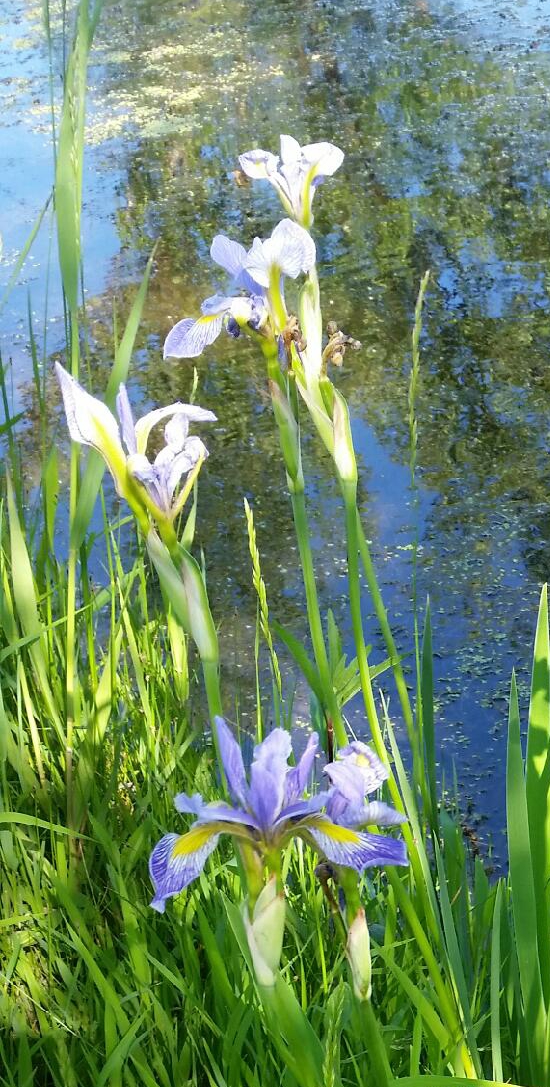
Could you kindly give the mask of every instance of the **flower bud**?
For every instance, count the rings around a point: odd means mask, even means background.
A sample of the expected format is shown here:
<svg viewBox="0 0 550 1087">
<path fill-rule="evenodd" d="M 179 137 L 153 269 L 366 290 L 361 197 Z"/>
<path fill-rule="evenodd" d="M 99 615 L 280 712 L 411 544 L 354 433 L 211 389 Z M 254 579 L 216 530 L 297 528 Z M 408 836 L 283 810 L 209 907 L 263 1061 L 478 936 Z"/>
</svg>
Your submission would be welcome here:
<svg viewBox="0 0 550 1087">
<path fill-rule="evenodd" d="M 286 906 L 284 894 L 277 892 L 276 880 L 273 876 L 263 889 L 256 901 L 251 919 L 249 915 L 247 900 L 244 906 L 244 921 L 256 979 L 259 985 L 268 988 L 274 987 L 280 963 L 284 932 Z"/>
<path fill-rule="evenodd" d="M 270 380 L 269 384 L 274 414 L 279 428 L 280 442 L 286 469 L 291 481 L 303 483 L 301 462 L 300 441 L 298 425 L 288 400 L 275 381 Z"/>
<path fill-rule="evenodd" d="M 349 928 L 346 950 L 347 957 L 351 968 L 354 992 L 358 999 L 362 1001 L 370 999 L 372 970 L 369 932 L 364 910 L 360 908 L 357 913 Z"/>
<path fill-rule="evenodd" d="M 349 411 L 345 399 L 338 391 L 334 390 L 333 420 L 334 428 L 334 458 L 340 478 L 345 482 L 355 485 L 357 481 L 357 467 L 350 424 Z"/>
<path fill-rule="evenodd" d="M 147 550 L 156 569 L 163 591 L 182 627 L 195 641 L 202 662 L 218 662 L 218 650 L 217 637 L 201 572 L 194 558 L 181 545 L 177 551 L 177 568 L 168 550 L 155 531 L 151 530 L 147 537 Z"/>
</svg>

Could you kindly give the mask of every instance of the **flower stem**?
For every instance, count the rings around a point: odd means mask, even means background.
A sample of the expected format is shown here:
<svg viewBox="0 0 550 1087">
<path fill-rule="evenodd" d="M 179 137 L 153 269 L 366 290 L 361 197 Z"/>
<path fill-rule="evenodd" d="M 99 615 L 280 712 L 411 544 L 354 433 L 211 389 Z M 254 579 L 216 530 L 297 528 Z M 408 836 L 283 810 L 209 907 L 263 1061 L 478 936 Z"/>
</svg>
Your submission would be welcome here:
<svg viewBox="0 0 550 1087">
<path fill-rule="evenodd" d="M 382 1039 L 378 1023 L 370 999 L 359 1002 L 361 1012 L 367 1040 L 367 1047 L 373 1073 L 373 1077 L 376 1087 L 388 1087 L 393 1080 L 392 1074 L 385 1046 Z"/>
<path fill-rule="evenodd" d="M 348 586 L 353 632 L 365 709 L 377 753 L 381 760 L 387 765 L 388 758 L 375 704 L 362 624 L 358 534 L 357 529 L 356 484 L 340 479 L 345 507 L 348 569 Z"/>
<path fill-rule="evenodd" d="M 69 843 L 69 857 L 74 858 L 76 854 L 76 840 L 71 833 L 76 831 L 75 820 L 73 744 L 74 731 L 78 709 L 78 700 L 76 666 L 76 592 L 77 550 L 72 542 L 72 530 L 77 509 L 79 474 L 79 450 L 72 442 L 70 469 L 69 513 L 70 535 L 67 582 L 66 678 L 66 733 L 65 756 L 67 823 L 70 832 Z M 70 320 L 71 352 L 71 372 L 74 377 L 78 378 L 79 362 L 79 333 L 77 315 L 73 313 Z"/>
<path fill-rule="evenodd" d="M 298 545 L 305 591 L 308 620 L 315 659 L 326 701 L 326 707 L 338 746 L 344 746 L 348 740 L 347 734 L 332 682 L 323 631 L 316 586 L 304 490 L 293 490 L 291 497 L 296 534 Z"/>
<path fill-rule="evenodd" d="M 358 546 L 367 583 L 378 621 L 390 660 L 413 758 L 414 779 L 418 782 L 418 766 L 419 760 L 418 739 L 411 702 L 404 674 L 388 619 L 386 610 L 378 583 L 368 543 L 366 539 L 359 512 L 356 506 L 356 516 Z"/>
</svg>

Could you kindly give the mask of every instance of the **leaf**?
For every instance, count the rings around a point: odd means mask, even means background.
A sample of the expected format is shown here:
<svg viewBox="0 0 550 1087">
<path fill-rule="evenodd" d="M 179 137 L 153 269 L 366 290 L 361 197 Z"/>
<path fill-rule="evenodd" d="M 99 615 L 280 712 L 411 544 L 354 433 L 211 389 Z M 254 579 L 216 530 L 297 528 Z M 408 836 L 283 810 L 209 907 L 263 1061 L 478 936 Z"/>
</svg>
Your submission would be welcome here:
<svg viewBox="0 0 550 1087">
<path fill-rule="evenodd" d="M 534 649 L 527 743 L 526 770 L 525 782 L 535 898 L 537 915 L 538 952 L 540 959 L 540 970 L 546 1006 L 550 997 L 550 931 L 549 926 L 550 904 L 550 740 L 550 647 L 548 621 L 548 605 L 547 586 L 544 585 L 541 594 Z"/>
<path fill-rule="evenodd" d="M 526 793 L 520 733 L 519 710 L 515 672 L 511 682 L 507 766 L 507 821 L 512 902 L 517 956 L 525 1022 L 528 1052 L 533 1080 L 544 1082 L 544 1045 L 546 1022 L 538 948 L 536 894 L 530 840 Z"/>
<path fill-rule="evenodd" d="M 322 684 L 317 670 L 314 664 L 310 659 L 302 644 L 284 627 L 276 621 L 272 621 L 272 626 L 276 634 L 286 646 L 305 678 L 310 688 L 315 694 L 321 704 L 324 705 L 324 697 Z"/>
<path fill-rule="evenodd" d="M 126 381 L 136 338 L 146 297 L 155 249 L 149 259 L 140 285 L 132 306 L 121 341 L 116 350 L 114 362 L 105 393 L 105 402 L 109 408 L 113 409 L 119 385 Z M 88 457 L 79 492 L 77 506 L 71 528 L 71 547 L 78 550 L 82 544 L 89 526 L 105 469 L 105 463 L 100 454 L 92 449 Z"/>
</svg>

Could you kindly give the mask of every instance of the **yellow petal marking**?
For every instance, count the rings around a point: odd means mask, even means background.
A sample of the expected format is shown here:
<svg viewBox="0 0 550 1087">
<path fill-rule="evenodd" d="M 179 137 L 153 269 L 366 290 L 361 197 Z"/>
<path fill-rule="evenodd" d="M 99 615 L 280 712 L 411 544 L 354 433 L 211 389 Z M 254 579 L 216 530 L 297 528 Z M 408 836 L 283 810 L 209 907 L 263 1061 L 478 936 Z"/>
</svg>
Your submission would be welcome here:
<svg viewBox="0 0 550 1087">
<path fill-rule="evenodd" d="M 363 754 L 361 753 L 355 755 L 355 764 L 358 766 L 366 766 L 370 768 L 371 762 L 369 758 Z"/>
<path fill-rule="evenodd" d="M 220 823 L 197 826 L 191 829 L 190 831 L 178 838 L 172 850 L 170 859 L 173 860 L 181 856 L 187 856 L 200 849 L 216 834 L 220 832 Z M 221 829 L 228 829 L 222 824 Z"/>
<path fill-rule="evenodd" d="M 361 840 L 356 832 L 346 827 L 321 818 L 310 824 L 336 842 L 360 844 Z"/>
</svg>

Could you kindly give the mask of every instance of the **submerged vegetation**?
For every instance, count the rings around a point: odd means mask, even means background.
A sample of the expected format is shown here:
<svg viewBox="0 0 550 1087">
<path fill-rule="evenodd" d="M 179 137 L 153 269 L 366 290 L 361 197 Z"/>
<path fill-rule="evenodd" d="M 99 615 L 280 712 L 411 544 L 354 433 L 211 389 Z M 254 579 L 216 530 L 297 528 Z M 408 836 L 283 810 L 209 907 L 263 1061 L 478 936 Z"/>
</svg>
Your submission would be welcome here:
<svg viewBox="0 0 550 1087">
<path fill-rule="evenodd" d="M 198 359 L 219 335 L 235 354 L 246 338 L 256 350 L 280 450 L 264 470 L 281 475 L 281 503 L 290 507 L 296 538 L 295 558 L 306 601 L 299 632 L 276 620 L 255 531 L 254 494 L 244 495 L 243 528 L 250 554 L 256 617 L 253 675 L 254 734 L 224 705 L 224 658 L 213 613 L 217 592 L 207 552 L 197 545 L 198 493 L 208 466 L 208 436 L 222 423 L 223 402 L 208 408 L 208 388 L 198 362 L 188 403 L 161 404 L 135 421 L 126 388 L 155 256 L 150 258 L 123 329 L 114 321 L 112 369 L 91 396 L 81 234 L 86 65 L 100 10 L 81 0 L 65 76 L 63 111 L 56 142 L 54 201 L 66 323 L 65 366 L 56 366 L 71 443 L 67 500 L 59 495 L 60 455 L 48 432 L 55 379 L 29 328 L 42 457 L 39 486 L 29 495 L 24 448 L 9 410 L 7 371 L 2 369 L 5 457 L 0 558 L 0 957 L 0 1057 L 3 1081 L 11 1087 L 129 1087 L 145 1085 L 353 1087 L 455 1083 L 550 1085 L 550 763 L 550 648 L 547 591 L 542 592 L 536 635 L 526 753 L 522 749 L 516 681 L 512 676 L 509 706 L 507 777 L 509 872 L 493 880 L 465 838 L 457 812 L 442 800 L 436 767 L 433 657 L 430 606 L 415 602 L 414 660 L 405 660 L 386 613 L 365 529 L 349 406 L 339 384 L 339 366 L 361 347 L 347 323 L 323 318 L 313 217 L 344 156 L 330 143 L 300 144 L 283 134 L 280 150 L 242 152 L 238 169 L 253 182 L 268 181 L 283 203 L 284 218 L 244 245 L 218 232 L 210 251 L 231 285 L 203 302 L 201 316 L 184 316 L 166 337 L 165 357 Z M 302 454 L 304 441 L 324 461 L 335 535 L 345 554 L 346 602 L 353 638 L 346 646 L 333 610 L 321 607 L 310 521 L 311 494 Z M 408 381 L 408 440 L 412 481 L 416 475 L 423 302 L 430 285 L 428 273 L 421 280 L 411 336 L 412 367 Z M 377 617 L 385 657 L 365 644 L 364 615 L 367 598 Z M 352 734 L 347 709 L 360 698 L 365 728 L 360 740 Z M 296 728 L 296 676 L 306 697 L 308 729 Z M 105 576 L 99 588 L 89 575 L 100 549 Z M 376 680 L 383 675 L 393 693 L 391 709 Z M 165 446 L 150 453 L 163 423 Z M 276 549 L 278 525 L 274 517 L 269 536 Z"/>
</svg>

